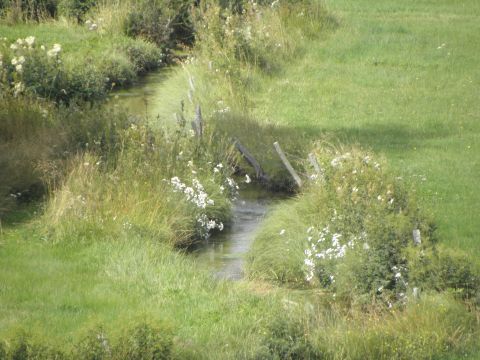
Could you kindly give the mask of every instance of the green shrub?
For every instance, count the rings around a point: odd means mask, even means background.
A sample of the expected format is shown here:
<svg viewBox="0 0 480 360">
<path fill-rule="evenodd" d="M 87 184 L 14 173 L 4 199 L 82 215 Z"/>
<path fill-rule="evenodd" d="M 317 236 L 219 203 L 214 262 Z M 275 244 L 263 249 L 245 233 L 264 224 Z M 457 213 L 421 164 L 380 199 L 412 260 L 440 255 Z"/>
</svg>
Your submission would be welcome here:
<svg viewBox="0 0 480 360">
<path fill-rule="evenodd" d="M 60 158 L 66 139 L 64 134 L 58 126 L 49 106 L 33 100 L 13 98 L 7 95 L 0 96 L 1 105 L 0 110 L 0 216 L 15 206 L 16 204 L 37 198 L 42 194 L 45 186 L 42 168 L 50 167 L 50 174 L 55 177 L 55 169 L 58 164 L 55 160 Z"/>
<path fill-rule="evenodd" d="M 58 0 L 2 0 L 0 3 L 0 15 L 8 15 L 9 20 L 16 22 L 19 21 L 34 20 L 38 21 L 48 17 L 53 17 L 56 15 L 57 11 Z"/>
<path fill-rule="evenodd" d="M 129 328 L 125 330 L 118 340 L 116 345 L 113 350 L 113 359 L 148 360 L 166 360 L 171 358 L 173 343 L 173 338 L 171 329 L 164 325 L 154 324 L 147 322 L 140 322 L 133 325 Z"/>
<path fill-rule="evenodd" d="M 409 265 L 407 259 L 407 250 L 413 247 L 412 230 L 419 229 L 422 235 L 422 245 L 414 249 L 418 252 L 435 242 L 434 227 L 418 208 L 406 186 L 385 170 L 385 164 L 377 160 L 369 153 L 354 149 L 340 151 L 320 146 L 314 150 L 323 170 L 323 174 L 309 184 L 298 199 L 284 205 L 267 220 L 264 230 L 259 234 L 252 248 L 249 267 L 252 275 L 298 285 L 307 283 L 336 292 L 337 296 L 349 301 L 368 302 L 376 298 L 388 302 L 405 301 L 409 278 Z"/>
<path fill-rule="evenodd" d="M 420 300 L 408 304 L 402 311 L 392 310 L 388 313 L 350 312 L 347 317 L 343 314 L 330 314 L 325 318 L 320 316 L 315 325 L 311 325 L 311 338 L 316 347 L 321 349 L 326 359 L 348 359 L 352 360 L 373 359 L 397 360 L 416 359 L 437 359 L 470 358 L 471 352 L 477 350 L 478 327 L 475 315 L 467 310 L 464 305 L 456 301 L 448 294 L 424 294 Z"/>
<path fill-rule="evenodd" d="M 91 8 L 95 6 L 96 2 L 95 0 L 59 0 L 58 9 L 60 14 L 68 17 L 75 18 L 79 22 L 83 21 L 84 16 Z"/>
<path fill-rule="evenodd" d="M 230 177 L 232 170 L 226 166 L 232 151 L 220 138 L 213 135 L 207 144 L 199 141 L 180 129 L 172 133 L 152 132 L 145 124 L 138 123 L 123 131 L 119 141 L 118 156 L 104 159 L 90 153 L 77 158 L 61 189 L 54 194 L 45 213 L 46 228 L 52 241 L 67 239 L 71 241 L 90 241 L 103 235 L 107 238 L 113 238 L 121 233 L 134 234 L 179 246 L 188 245 L 193 241 L 207 237 L 212 231 L 221 230 L 230 217 L 230 198 L 236 193 L 236 184 Z"/>
<path fill-rule="evenodd" d="M 51 100 L 60 103 L 68 104 L 76 100 L 93 100 L 105 97 L 107 79 L 99 69 L 93 64 L 88 65 L 76 62 L 67 69 L 62 62 L 61 53 L 62 49 L 60 44 L 55 44 L 50 48 L 37 44 L 35 37 L 31 36 L 24 39 L 17 39 L 14 43 L 10 44 L 2 39 L 0 43 L 0 51 L 3 56 L 0 66 L 0 75 L 4 88 L 15 96 L 27 94 Z"/>
<path fill-rule="evenodd" d="M 13 208 L 17 204 L 36 199 L 42 196 L 47 188 L 54 187 L 66 172 L 65 168 L 68 158 L 80 151 L 88 149 L 104 159 L 113 158 L 120 148 L 120 134 L 131 122 L 127 115 L 117 112 L 107 114 L 100 108 L 94 108 L 88 109 L 75 106 L 57 108 L 48 103 L 26 97 L 16 98 L 6 94 L 0 97 L 2 104 L 0 111 L 0 216 Z"/>
<path fill-rule="evenodd" d="M 179 43 L 191 43 L 193 40 L 193 29 L 190 18 L 190 8 L 194 1 L 157 0 L 153 1 L 140 0 L 132 7 L 124 22 L 123 28 L 126 35 L 134 37 L 141 37 L 156 44 L 160 47 L 165 48 L 173 48 Z"/>
<path fill-rule="evenodd" d="M 78 342 L 74 346 L 72 354 L 74 359 L 83 360 L 94 360 L 111 359 L 111 347 L 110 342 L 102 326 L 97 325 L 85 331 L 85 333 Z"/>
<path fill-rule="evenodd" d="M 37 339 L 22 332 L 16 335 L 12 341 L 8 356 L 8 360 L 60 360 L 67 359 L 67 356 L 62 352 L 47 344 L 45 340 L 40 338 Z"/>
<path fill-rule="evenodd" d="M 316 348 L 311 344 L 306 336 L 304 324 L 295 319 L 286 318 L 283 316 L 277 316 L 268 324 L 267 329 L 263 343 L 264 348 L 256 355 L 257 359 L 293 360 L 298 359 L 314 359 L 323 358 Z"/>
<path fill-rule="evenodd" d="M 134 66 L 135 72 L 138 74 L 143 74 L 159 67 L 163 64 L 165 60 L 163 55 L 161 49 L 153 44 L 141 39 L 137 39 L 134 41 L 132 41 L 125 45 L 122 49 L 127 55 L 129 59 Z"/>
<path fill-rule="evenodd" d="M 447 249 L 442 247 L 438 249 L 432 249 L 418 253 L 411 253 L 409 259 L 411 263 L 411 283 L 420 288 L 426 290 L 432 289 L 438 291 L 443 291 L 450 290 L 459 298 L 480 305 L 480 268 L 473 260 L 470 255 L 457 250 Z"/>
<path fill-rule="evenodd" d="M 136 75 L 135 68 L 131 62 L 125 54 L 119 53 L 111 53 L 105 55 L 102 60 L 99 71 L 100 74 L 106 74 L 105 81 L 110 87 L 117 85 L 122 86 L 131 85 L 135 79 Z"/>
<path fill-rule="evenodd" d="M 7 354 L 6 345 L 4 341 L 0 340 L 0 360 L 6 360 L 7 356 Z"/>
</svg>

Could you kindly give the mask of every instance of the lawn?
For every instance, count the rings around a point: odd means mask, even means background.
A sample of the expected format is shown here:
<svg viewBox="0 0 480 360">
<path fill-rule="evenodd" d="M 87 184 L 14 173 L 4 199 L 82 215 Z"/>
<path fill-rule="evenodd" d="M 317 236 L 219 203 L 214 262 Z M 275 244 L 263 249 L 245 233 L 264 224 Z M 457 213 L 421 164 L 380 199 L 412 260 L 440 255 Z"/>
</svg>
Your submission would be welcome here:
<svg viewBox="0 0 480 360">
<path fill-rule="evenodd" d="M 310 43 L 307 49 L 278 76 L 262 78 L 255 82 L 250 98 L 254 105 L 253 110 L 256 117 L 307 133 L 314 137 L 321 133 L 327 133 L 349 143 L 357 143 L 385 156 L 399 175 L 416 182 L 424 207 L 432 209 L 439 228 L 439 237 L 449 245 L 469 251 L 480 251 L 480 243 L 477 236 L 480 224 L 478 177 L 480 173 L 480 105 L 478 98 L 480 71 L 478 56 L 480 49 L 480 3 L 476 1 L 381 1 L 362 0 L 358 1 L 326 1 L 328 9 L 339 21 L 335 30 Z"/>
</svg>

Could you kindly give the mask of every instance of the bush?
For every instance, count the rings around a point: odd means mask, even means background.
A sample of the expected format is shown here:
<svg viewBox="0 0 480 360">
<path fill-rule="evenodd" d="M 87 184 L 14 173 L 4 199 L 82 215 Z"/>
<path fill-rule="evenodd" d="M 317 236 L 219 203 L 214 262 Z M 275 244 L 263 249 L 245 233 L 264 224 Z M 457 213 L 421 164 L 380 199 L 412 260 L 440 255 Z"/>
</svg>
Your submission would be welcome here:
<svg viewBox="0 0 480 360">
<path fill-rule="evenodd" d="M 75 18 L 79 23 L 83 21 L 85 15 L 91 8 L 95 6 L 96 2 L 95 0 L 59 0 L 58 9 L 60 14 L 68 17 Z"/>
<path fill-rule="evenodd" d="M 138 74 L 143 74 L 147 72 L 155 69 L 159 67 L 163 64 L 165 59 L 161 49 L 153 44 L 141 39 L 137 39 L 126 44 L 122 49 L 127 55 L 130 61 L 134 66 L 135 72 Z"/>
<path fill-rule="evenodd" d="M 0 216 L 4 214 L 17 204 L 37 199 L 44 194 L 46 189 L 54 186 L 63 176 L 68 158 L 72 155 L 87 148 L 104 159 L 113 158 L 120 147 L 119 133 L 131 123 L 128 117 L 122 113 L 105 114 L 103 110 L 98 108 L 84 109 L 74 106 L 67 108 L 56 108 L 45 102 L 31 99 L 27 97 L 17 98 L 5 94 L 0 98 L 3 105 L 0 109 Z"/>
<path fill-rule="evenodd" d="M 297 320 L 278 316 L 273 319 L 267 326 L 267 331 L 263 343 L 264 349 L 256 355 L 257 359 L 293 360 L 298 359 L 317 359 L 323 356 L 311 344 L 305 333 L 304 324 Z"/>
<path fill-rule="evenodd" d="M 110 87 L 131 85 L 136 78 L 135 68 L 132 63 L 125 54 L 119 53 L 111 53 L 105 55 L 102 61 L 100 66 L 99 73 L 107 75 L 105 78 L 105 83 L 107 83 Z"/>
<path fill-rule="evenodd" d="M 97 325 L 87 330 L 78 343 L 74 346 L 72 354 L 73 354 L 73 359 L 84 360 L 94 360 L 111 359 L 111 347 L 110 342 L 102 326 Z"/>
<path fill-rule="evenodd" d="M 310 184 L 298 199 L 285 205 L 272 215 L 255 241 L 251 252 L 249 268 L 251 275 L 299 285 L 306 284 L 331 290 L 346 301 L 369 302 L 373 299 L 382 299 L 386 304 L 405 300 L 410 268 L 407 259 L 407 250 L 413 247 L 412 230 L 419 229 L 422 235 L 422 245 L 415 248 L 417 253 L 435 243 L 434 227 L 418 208 L 406 186 L 385 170 L 385 164 L 377 160 L 369 153 L 354 148 L 342 151 L 320 146 L 314 150 L 323 170 L 323 174 Z"/>
<path fill-rule="evenodd" d="M 50 165 L 50 173 L 53 178 L 57 175 L 55 169 L 59 163 L 55 160 L 61 159 L 66 139 L 65 134 L 58 125 L 55 118 L 51 113 L 52 109 L 48 106 L 36 101 L 25 99 L 21 100 L 4 95 L 0 97 L 2 104 L 0 110 L 0 217 L 17 204 L 37 198 L 42 195 L 45 185 L 42 168 Z"/>
<path fill-rule="evenodd" d="M 171 329 L 164 325 L 154 324 L 147 322 L 139 322 L 124 331 L 118 340 L 117 344 L 113 350 L 113 359 L 148 360 L 166 360 L 171 358 L 173 343 L 173 338 Z"/>
<path fill-rule="evenodd" d="M 0 16 L 2 12 L 8 16 L 9 20 L 16 22 L 19 21 L 34 20 L 39 21 L 46 17 L 53 17 L 56 15 L 57 11 L 58 0 L 19 0 L 21 1 L 13 0 L 0 0 Z"/>
<path fill-rule="evenodd" d="M 138 2 L 131 9 L 124 22 L 124 31 L 126 35 L 134 37 L 141 37 L 156 44 L 162 48 L 173 48 L 180 42 L 191 43 L 193 39 L 193 30 L 190 18 L 190 8 L 194 1 L 180 1 L 170 0 L 158 1 L 160 0 L 150 1 L 143 0 Z"/>
<path fill-rule="evenodd" d="M 459 298 L 480 305 L 480 268 L 469 255 L 458 250 L 456 251 L 442 247 L 438 249 L 432 249 L 419 253 L 411 253 L 409 260 L 411 263 L 411 283 L 423 290 L 451 291 Z"/>
<path fill-rule="evenodd" d="M 358 309 L 348 309 L 348 314 L 338 311 L 338 306 L 331 309 L 325 314 L 319 314 L 310 326 L 310 338 L 315 347 L 321 350 L 325 359 L 339 360 L 347 359 L 351 360 L 374 359 L 396 360 L 417 359 L 444 359 L 473 358 L 471 353 L 478 350 L 478 325 L 475 314 L 467 310 L 464 305 L 455 300 L 448 294 L 425 293 L 420 300 L 410 303 L 400 311 L 392 309 L 388 312 L 368 312 Z"/>
<path fill-rule="evenodd" d="M 62 360 L 68 358 L 64 353 L 54 348 L 46 343 L 45 339 L 36 339 L 22 332 L 16 335 L 13 340 L 8 356 L 8 359 L 15 360 Z"/>
<path fill-rule="evenodd" d="M 2 63 L 0 63 L 0 74 L 3 87 L 15 96 L 27 94 L 54 101 L 60 104 L 68 104 L 76 100 L 90 100 L 103 98 L 106 94 L 106 78 L 94 65 L 76 64 L 69 68 L 64 67 L 61 57 L 61 44 L 55 44 L 49 49 L 42 45 L 37 44 L 35 37 L 31 36 L 24 39 L 17 39 L 14 43 L 10 44 L 0 39 L 0 51 L 3 55 Z"/>
</svg>

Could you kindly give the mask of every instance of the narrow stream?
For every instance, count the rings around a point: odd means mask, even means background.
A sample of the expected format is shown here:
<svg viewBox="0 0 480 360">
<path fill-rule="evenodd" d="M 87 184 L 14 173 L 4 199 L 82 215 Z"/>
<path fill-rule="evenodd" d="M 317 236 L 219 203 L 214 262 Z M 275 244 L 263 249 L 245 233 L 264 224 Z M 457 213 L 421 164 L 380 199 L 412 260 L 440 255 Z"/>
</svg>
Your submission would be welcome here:
<svg viewBox="0 0 480 360">
<path fill-rule="evenodd" d="M 216 233 L 207 240 L 197 245 L 191 255 L 195 256 L 198 264 L 210 270 L 217 279 L 239 280 L 243 277 L 244 269 L 244 257 L 250 248 L 257 230 L 268 211 L 277 202 L 286 196 L 265 191 L 258 186 L 251 184 L 244 184 L 244 189 L 240 190 L 240 195 L 233 208 L 233 220 L 231 226 L 225 228 L 223 232 Z M 165 122 L 174 117 L 169 114 L 161 113 L 162 100 L 169 91 L 165 83 L 172 71 L 164 69 L 152 73 L 140 79 L 136 85 L 130 88 L 114 92 L 111 97 L 130 113 L 141 115 L 156 116 L 156 121 Z"/>
<path fill-rule="evenodd" d="M 207 266 L 217 279 L 238 280 L 243 279 L 244 273 L 244 266 L 245 256 L 252 244 L 256 233 L 269 210 L 279 201 L 284 197 L 264 190 L 254 185 L 249 185 L 250 187 L 241 191 L 239 198 L 234 204 L 232 225 L 221 232 L 216 234 L 197 246 L 193 253 L 196 257 L 198 263 L 202 266 Z"/>
</svg>

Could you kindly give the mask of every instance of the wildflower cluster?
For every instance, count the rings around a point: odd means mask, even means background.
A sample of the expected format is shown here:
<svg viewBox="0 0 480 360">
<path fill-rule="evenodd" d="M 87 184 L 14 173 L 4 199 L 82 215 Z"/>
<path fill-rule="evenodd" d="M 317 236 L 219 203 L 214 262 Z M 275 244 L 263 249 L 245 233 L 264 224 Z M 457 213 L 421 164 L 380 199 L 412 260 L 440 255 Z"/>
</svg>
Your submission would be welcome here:
<svg viewBox="0 0 480 360">
<path fill-rule="evenodd" d="M 88 30 L 94 32 L 101 30 L 102 25 L 104 20 L 102 19 L 104 18 L 99 18 L 99 19 L 95 21 L 95 20 L 88 19 L 85 21 L 85 25 Z"/>
<path fill-rule="evenodd" d="M 223 222 L 214 219 L 210 219 L 205 209 L 209 206 L 214 206 L 215 204 L 214 200 L 209 198 L 208 194 L 206 192 L 204 187 L 197 178 L 192 178 L 192 185 L 189 186 L 181 181 L 179 177 L 174 177 L 170 179 L 170 183 L 175 193 L 183 193 L 187 201 L 195 206 L 195 210 L 198 226 L 199 224 L 198 232 L 202 237 L 207 238 L 212 230 L 217 229 L 221 232 L 224 228 Z"/>
<path fill-rule="evenodd" d="M 348 293 L 352 291 L 363 294 L 370 293 L 385 300 L 385 304 L 405 302 L 408 283 L 409 270 L 406 258 L 406 250 L 415 246 L 412 235 L 412 230 L 420 226 L 422 234 L 429 237 L 433 230 L 427 220 L 413 203 L 403 183 L 386 172 L 383 165 L 370 154 L 354 149 L 350 151 L 340 152 L 323 148 L 317 154 L 322 170 L 322 176 L 313 182 L 312 189 L 314 196 L 321 204 L 323 219 L 328 213 L 332 214 L 327 222 L 321 221 L 308 228 L 304 257 L 305 280 L 313 284 L 318 283 L 324 286 L 332 286 L 332 290 Z"/>
<path fill-rule="evenodd" d="M 316 272 L 319 271 L 321 275 L 325 275 L 329 261 L 338 261 L 345 257 L 348 250 L 353 250 L 358 244 L 362 244 L 363 250 L 367 251 L 371 248 L 367 241 L 367 235 L 365 231 L 355 237 L 355 235 L 345 236 L 338 232 L 331 230 L 338 227 L 337 220 L 337 211 L 334 209 L 334 215 L 328 224 L 318 231 L 313 225 L 306 230 L 307 236 L 306 240 L 307 246 L 304 252 L 305 257 L 304 262 L 306 275 L 305 277 L 306 281 L 310 282 L 314 281 Z M 331 284 L 335 278 L 335 273 L 330 273 L 327 278 Z M 334 272 L 334 267 L 329 271 Z"/>
<path fill-rule="evenodd" d="M 59 65 L 61 63 L 60 54 L 62 49 L 60 44 L 54 44 L 50 50 L 44 45 L 39 45 L 34 36 L 29 36 L 25 38 L 20 38 L 11 43 L 6 38 L 0 39 L 0 79 L 4 87 L 11 89 L 14 95 L 17 96 L 29 89 L 38 94 L 42 92 L 46 92 L 48 87 L 51 87 L 60 72 Z"/>
</svg>

